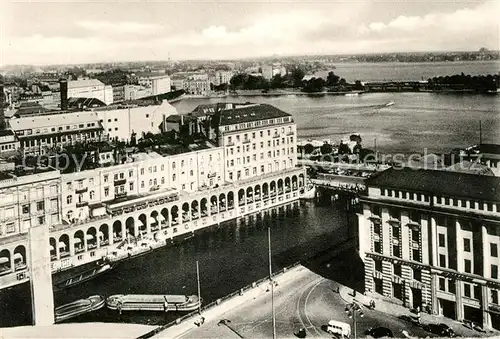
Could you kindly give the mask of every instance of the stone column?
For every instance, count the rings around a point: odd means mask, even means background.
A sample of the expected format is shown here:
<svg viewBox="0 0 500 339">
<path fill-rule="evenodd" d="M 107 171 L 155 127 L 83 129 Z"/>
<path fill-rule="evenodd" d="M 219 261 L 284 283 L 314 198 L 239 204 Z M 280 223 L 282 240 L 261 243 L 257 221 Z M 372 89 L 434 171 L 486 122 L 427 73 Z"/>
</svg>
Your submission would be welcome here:
<svg viewBox="0 0 500 339">
<path fill-rule="evenodd" d="M 430 255 L 431 261 L 431 265 L 434 266 L 439 266 L 438 263 L 438 241 L 437 228 L 436 221 L 434 217 L 431 217 L 431 223 L 430 227 L 431 231 L 431 247 L 430 252 L 431 250 L 431 257 Z"/>
<path fill-rule="evenodd" d="M 407 224 L 409 220 L 408 213 L 407 211 L 402 211 L 401 214 L 401 224 L 400 228 L 401 236 L 401 244 L 400 242 L 401 255 L 402 259 L 407 260 L 411 259 L 410 258 L 410 230 Z"/>
<path fill-rule="evenodd" d="M 429 240 L 429 227 L 428 222 L 426 217 L 425 219 L 423 214 L 421 220 L 421 248 L 422 254 L 421 252 L 422 263 L 428 265 L 430 264 L 430 256 L 429 249 L 430 251 Z"/>
<path fill-rule="evenodd" d="M 484 285 L 481 285 L 481 308 L 483 319 L 483 328 L 487 329 L 491 329 L 492 324 L 491 323 L 491 319 L 490 315 L 488 311 L 489 297 L 489 291 L 488 286 Z"/>
<path fill-rule="evenodd" d="M 437 286 L 436 286 L 438 282 L 437 280 L 437 276 L 436 274 L 431 272 L 431 293 L 432 309 L 435 314 L 438 314 L 439 310 L 439 305 L 437 295 Z"/>
<path fill-rule="evenodd" d="M 460 236 L 461 232 L 461 226 L 459 220 L 456 220 L 455 225 L 455 239 L 456 253 L 455 251 L 456 256 L 457 264 L 456 268 L 458 272 L 464 272 L 464 268 L 463 249 L 464 251 L 463 244 L 463 238 Z"/>
<path fill-rule="evenodd" d="M 54 324 L 54 306 L 50 257 L 50 253 L 46 250 L 49 246 L 49 231 L 47 227 L 41 226 L 36 226 L 28 229 L 28 233 L 29 263 L 28 263 L 30 278 L 33 324 L 39 326 L 49 326 Z"/>
<path fill-rule="evenodd" d="M 456 312 L 456 320 L 460 321 L 464 319 L 463 318 L 464 309 L 462 300 L 463 296 L 462 290 L 463 288 L 463 283 L 462 281 L 457 279 L 456 281 L 455 279 L 455 286 Z"/>
<path fill-rule="evenodd" d="M 483 270 L 482 272 L 484 277 L 491 277 L 491 272 L 490 251 L 490 242 L 488 236 L 487 229 L 486 225 L 482 224 L 481 227 L 481 234 L 482 252 Z M 476 251 L 475 254 L 477 253 Z"/>
</svg>

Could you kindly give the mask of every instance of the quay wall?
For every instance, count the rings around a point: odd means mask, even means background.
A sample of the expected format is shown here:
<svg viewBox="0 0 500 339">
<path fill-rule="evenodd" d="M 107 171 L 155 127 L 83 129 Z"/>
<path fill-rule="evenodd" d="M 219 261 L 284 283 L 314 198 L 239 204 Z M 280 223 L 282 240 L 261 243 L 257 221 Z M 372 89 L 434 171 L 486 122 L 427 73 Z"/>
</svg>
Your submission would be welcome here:
<svg viewBox="0 0 500 339">
<path fill-rule="evenodd" d="M 155 248 L 165 246 L 172 238 L 187 234 L 192 234 L 198 230 L 294 201 L 299 199 L 304 186 L 305 172 L 303 168 L 295 168 L 274 173 L 208 190 L 189 193 L 181 193 L 176 199 L 160 204 L 156 201 L 144 204 L 127 213 L 113 216 L 109 214 L 79 224 L 63 225 L 51 229 L 49 239 L 52 248 L 57 248 L 56 255 L 51 256 L 51 268 L 53 273 L 62 271 L 100 260 L 117 250 L 125 242 L 127 232 L 133 232 L 136 238 L 150 238 L 156 241 Z M 29 281 L 29 269 L 26 267 L 0 276 L 0 289 Z M 21 235 L 14 238 L 12 242 L 2 244 L 2 248 L 14 253 L 16 249 L 23 246 L 27 247 L 27 236 Z M 67 251 L 59 251 L 62 242 L 66 242 Z M 206 203 L 206 210 L 203 214 L 202 203 Z M 174 217 L 173 210 L 177 210 L 177 218 Z M 230 197 L 234 198 L 231 206 L 229 201 Z M 76 248 L 77 243 L 84 245 Z M 122 234 L 116 238 L 117 232 Z M 77 237 L 83 235 L 82 239 Z"/>
</svg>

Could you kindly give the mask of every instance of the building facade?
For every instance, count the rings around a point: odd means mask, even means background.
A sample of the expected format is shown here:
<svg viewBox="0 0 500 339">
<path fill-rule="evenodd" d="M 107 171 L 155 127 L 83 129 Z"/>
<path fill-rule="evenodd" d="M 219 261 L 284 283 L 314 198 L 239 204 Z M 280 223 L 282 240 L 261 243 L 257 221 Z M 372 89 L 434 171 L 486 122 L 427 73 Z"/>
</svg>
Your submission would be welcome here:
<svg viewBox="0 0 500 339">
<path fill-rule="evenodd" d="M 362 212 L 358 215 L 359 225 L 359 253 L 365 264 L 365 290 L 369 293 L 377 293 L 408 307 L 419 308 L 455 319 L 475 321 L 485 327 L 500 329 L 500 283 L 498 270 L 500 265 L 499 253 L 500 241 L 500 179 L 496 177 L 441 171 L 405 168 L 400 170 L 389 169 L 367 180 L 368 194 L 361 198 Z"/>
<path fill-rule="evenodd" d="M 10 127 L 18 139 L 20 147 L 25 154 L 44 154 L 47 150 L 58 146 L 62 146 L 85 141 L 101 141 L 104 137 L 104 131 L 97 113 L 88 111 L 57 114 L 46 114 L 23 116 L 16 118 L 10 118 L 9 123 Z"/>
<path fill-rule="evenodd" d="M 165 75 L 156 75 L 152 76 L 142 76 L 138 77 L 138 81 L 140 85 L 144 86 L 151 89 L 151 95 L 155 95 L 167 93 L 171 91 L 171 80 L 169 76 Z"/>
<path fill-rule="evenodd" d="M 225 180 L 229 182 L 235 182 L 265 174 L 293 168 L 297 165 L 296 146 L 296 126 L 291 115 L 267 104 L 228 104 L 220 111 L 219 144 L 225 148 L 225 165 L 226 171 Z"/>
<path fill-rule="evenodd" d="M 82 80 L 68 81 L 68 98 L 74 97 L 95 98 L 102 101 L 107 105 L 113 103 L 113 90 L 110 85 L 106 85 L 100 81 L 96 79 L 88 79 Z"/>
</svg>

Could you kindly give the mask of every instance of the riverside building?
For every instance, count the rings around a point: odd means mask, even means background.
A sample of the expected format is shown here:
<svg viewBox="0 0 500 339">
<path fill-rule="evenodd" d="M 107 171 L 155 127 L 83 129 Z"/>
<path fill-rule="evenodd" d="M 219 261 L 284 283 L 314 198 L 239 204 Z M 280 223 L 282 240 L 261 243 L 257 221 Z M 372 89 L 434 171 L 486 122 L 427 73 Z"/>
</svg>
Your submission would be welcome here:
<svg viewBox="0 0 500 339">
<path fill-rule="evenodd" d="M 365 290 L 371 293 L 377 293 L 407 307 L 416 307 L 459 320 L 470 320 L 489 328 L 500 329 L 500 304 L 499 300 L 500 286 L 499 273 L 500 259 L 499 255 L 500 239 L 500 178 L 442 171 L 404 168 L 387 170 L 367 180 L 368 195 L 361 197 L 362 212 L 358 215 L 359 225 L 359 253 L 365 265 Z"/>
<path fill-rule="evenodd" d="M 48 185 L 50 194 L 54 193 L 59 205 L 52 205 L 52 194 L 45 203 L 52 208 L 44 221 L 50 229 L 49 244 L 52 271 L 57 272 L 102 259 L 127 248 L 122 244 L 137 245 L 146 238 L 156 247 L 164 245 L 173 238 L 187 233 L 192 234 L 199 229 L 297 200 L 304 185 L 305 170 L 293 166 L 273 167 L 272 171 L 259 172 L 231 181 L 227 180 L 226 157 L 228 145 L 223 144 L 215 145 L 208 142 L 186 145 L 162 145 L 150 152 L 132 153 L 114 161 L 116 165 L 66 174 L 55 171 L 55 177 L 41 180 L 37 185 L 44 187 Z M 29 277 L 27 266 L 29 255 L 26 232 L 30 225 L 11 227 L 12 217 L 9 213 L 9 219 L 1 219 L 0 250 L 0 289 L 26 281 Z M 253 119 L 248 121 L 238 131 L 230 129 L 231 124 L 221 123 L 221 138 L 236 135 L 255 132 L 257 137 L 264 127 L 256 122 L 267 121 L 266 128 L 273 133 L 275 128 L 291 125 L 295 128 L 290 116 L 280 111 L 279 115 L 268 107 L 253 115 L 249 107 L 244 112 Z M 9 207 L 18 213 L 23 207 L 15 196 L 0 206 L 0 216 Z M 6 171 L 0 185 L 7 185 L 11 191 L 21 189 Z M 33 209 L 25 213 L 36 222 L 38 216 Z M 228 118 L 234 114 L 233 109 L 220 114 Z M 16 266 L 13 257 L 25 264 Z M 287 118 L 286 123 L 277 119 Z"/>
</svg>

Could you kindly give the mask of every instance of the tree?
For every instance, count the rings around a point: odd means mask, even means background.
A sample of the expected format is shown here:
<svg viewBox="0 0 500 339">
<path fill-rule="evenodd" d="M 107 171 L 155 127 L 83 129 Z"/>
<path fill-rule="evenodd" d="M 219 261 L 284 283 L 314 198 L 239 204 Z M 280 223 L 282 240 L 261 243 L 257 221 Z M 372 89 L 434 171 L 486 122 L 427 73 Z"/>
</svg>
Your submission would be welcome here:
<svg viewBox="0 0 500 339">
<path fill-rule="evenodd" d="M 313 78 L 311 79 L 303 82 L 303 86 L 302 91 L 305 92 L 311 93 L 318 92 L 322 92 L 326 83 L 324 79 L 320 78 Z"/>
<path fill-rule="evenodd" d="M 357 90 L 363 90 L 364 88 L 360 80 L 356 80 L 355 83 L 354 87 L 356 91 Z"/>
<path fill-rule="evenodd" d="M 335 86 L 337 85 L 340 78 L 340 77 L 334 74 L 334 72 L 330 71 L 327 76 L 327 78 L 326 82 L 327 86 Z"/>
<path fill-rule="evenodd" d="M 304 146 L 304 150 L 305 154 L 311 154 L 315 149 L 315 147 L 311 144 L 309 143 Z"/>
<path fill-rule="evenodd" d="M 321 154 L 331 154 L 333 152 L 333 148 L 332 145 L 328 144 L 329 143 L 324 143 L 320 148 Z"/>
<path fill-rule="evenodd" d="M 350 154 L 350 149 L 348 145 L 342 142 L 341 142 L 338 149 L 338 154 L 342 155 L 346 154 Z"/>
</svg>

